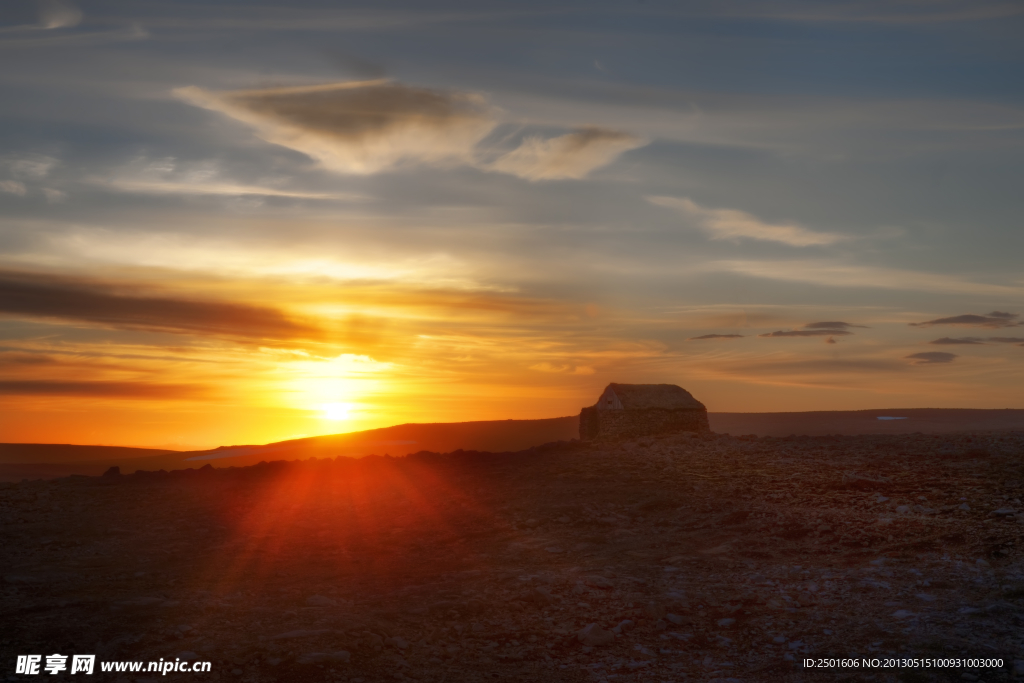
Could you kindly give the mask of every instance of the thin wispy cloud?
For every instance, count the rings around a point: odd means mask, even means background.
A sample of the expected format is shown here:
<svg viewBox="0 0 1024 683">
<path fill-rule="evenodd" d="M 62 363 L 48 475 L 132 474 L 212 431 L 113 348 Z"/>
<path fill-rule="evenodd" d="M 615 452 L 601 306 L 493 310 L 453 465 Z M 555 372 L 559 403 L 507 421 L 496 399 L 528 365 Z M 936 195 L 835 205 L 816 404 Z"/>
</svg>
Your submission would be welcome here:
<svg viewBox="0 0 1024 683">
<path fill-rule="evenodd" d="M 741 338 L 745 337 L 745 335 L 735 334 L 707 334 L 704 335 L 688 338 L 687 341 L 707 340 L 721 340 Z"/>
<path fill-rule="evenodd" d="M 1019 344 L 1024 343 L 1024 337 L 989 337 L 985 338 L 979 337 L 966 337 L 956 338 L 945 337 L 928 342 L 933 345 L 982 345 L 987 343 L 1004 344 Z"/>
<path fill-rule="evenodd" d="M 754 2 L 729 3 L 727 16 L 807 23 L 919 24 L 982 21 L 1008 18 L 1024 14 L 1024 10 L 1019 3 L 1002 0 L 947 0 L 940 2 L 920 2 L 909 0 L 844 1 L 824 3 L 802 0 L 792 0 L 781 2 Z"/>
<path fill-rule="evenodd" d="M 0 34 L 21 33 L 36 31 L 46 31 L 77 26 L 83 20 L 83 14 L 77 6 L 68 0 L 37 0 L 38 12 L 38 23 L 32 24 L 30 23 L 4 27 L 0 28 Z"/>
<path fill-rule="evenodd" d="M 804 329 L 800 330 L 781 330 L 768 333 L 759 334 L 758 337 L 767 338 L 806 337 L 823 337 L 849 335 L 854 334 L 846 330 L 838 329 Z"/>
<path fill-rule="evenodd" d="M 125 192 L 159 195 L 200 195 L 223 196 L 259 196 L 303 199 L 357 201 L 365 197 L 354 193 L 327 193 L 296 190 L 280 189 L 250 185 L 215 182 L 189 182 L 133 180 L 126 178 L 116 178 L 109 180 L 93 180 L 94 184 Z"/>
<path fill-rule="evenodd" d="M 832 344 L 836 343 L 834 336 L 842 336 L 855 334 L 848 328 L 866 328 L 866 326 L 853 324 L 841 321 L 825 321 L 804 324 L 800 330 L 781 330 L 769 333 L 760 334 L 757 336 L 768 338 L 791 337 L 827 337 L 825 343 Z"/>
<path fill-rule="evenodd" d="M 27 193 L 27 188 L 25 184 L 19 181 L 9 180 L 0 180 L 0 191 L 20 196 L 25 196 Z"/>
<path fill-rule="evenodd" d="M 920 352 L 905 356 L 904 358 L 911 361 L 915 365 L 930 365 L 951 363 L 958 355 L 946 352 Z"/>
<path fill-rule="evenodd" d="M 712 239 L 736 241 L 747 239 L 776 242 L 796 247 L 821 246 L 835 243 L 845 239 L 842 235 L 817 232 L 795 224 L 773 224 L 765 222 L 748 213 L 733 209 L 715 209 L 702 207 L 690 199 L 661 196 L 648 196 L 647 200 L 654 204 L 676 210 L 691 220 Z"/>
<path fill-rule="evenodd" d="M 68 32 L 48 31 L 27 36 L 0 37 L 0 50 L 7 49 L 12 50 L 23 49 L 76 47 L 85 48 L 112 43 L 140 41 L 149 37 L 149 33 L 140 25 L 134 24 L 127 27 L 110 30 L 92 31 L 74 31 Z"/>
<path fill-rule="evenodd" d="M 51 156 L 40 154 L 32 154 L 28 155 L 18 156 L 5 159 L 0 165 L 6 166 L 14 176 L 24 180 L 36 181 L 47 177 L 53 169 L 60 164 L 59 160 Z"/>
<path fill-rule="evenodd" d="M 271 185 L 240 182 L 232 177 L 232 173 L 225 169 L 223 163 L 215 159 L 183 162 L 173 157 L 153 158 L 141 156 L 119 167 L 109 174 L 84 178 L 84 182 L 93 186 L 121 192 L 156 195 L 210 196 L 243 197 L 277 197 L 299 199 L 356 201 L 364 197 L 352 192 L 319 192 L 292 187 L 294 180 L 286 176 L 274 178 Z"/>
<path fill-rule="evenodd" d="M 1019 314 L 995 311 L 985 315 L 966 314 L 935 319 L 919 323 L 907 323 L 912 327 L 928 327 L 944 325 L 963 327 L 991 328 L 993 329 L 1023 326 L 1024 322 L 1019 320 Z"/>
<path fill-rule="evenodd" d="M 639 147 L 647 143 L 639 138 L 620 131 L 592 127 L 581 129 L 565 135 L 553 138 L 528 137 L 514 150 L 498 158 L 489 168 L 519 176 L 529 180 L 580 179 L 585 177 L 591 172 L 609 164 L 625 151 Z"/>
<path fill-rule="evenodd" d="M 568 364 L 554 364 L 547 362 L 544 362 L 530 366 L 530 369 L 547 373 L 579 375 L 591 375 L 595 373 L 594 367 Z"/>
<path fill-rule="evenodd" d="M 241 13 L 232 8 L 213 5 L 191 7 L 189 15 L 171 13 L 155 16 L 149 20 L 152 26 L 167 29 L 189 29 L 229 31 L 257 31 L 261 33 L 272 31 L 328 33 L 351 32 L 387 32 L 408 29 L 420 30 L 425 26 L 448 24 L 455 25 L 463 24 L 474 25 L 500 24 L 509 20 L 565 14 L 556 9 L 519 9 L 503 11 L 486 10 L 470 11 L 444 11 L 419 7 L 401 10 L 398 6 L 378 9 L 350 8 L 338 6 L 320 8 L 291 5 L 286 7 L 262 6 L 259 13 Z"/>
<path fill-rule="evenodd" d="M 79 8 L 67 0 L 40 0 L 40 27 L 47 30 L 52 29 L 72 27 L 77 25 L 83 20 L 83 14 Z"/>
<path fill-rule="evenodd" d="M 840 321 L 826 321 L 824 322 L 817 322 L 809 323 L 803 326 L 806 329 L 843 330 L 851 328 L 862 328 L 867 329 L 867 326 L 848 323 Z"/>
<path fill-rule="evenodd" d="M 1024 295 L 1024 287 L 971 281 L 957 276 L 812 259 L 804 260 L 727 260 L 711 261 L 699 267 L 710 272 L 718 271 L 782 281 L 807 283 L 830 287 L 841 287 L 875 289 L 890 289 L 949 294 L 974 294 L 994 296 L 1013 297 Z"/>
</svg>

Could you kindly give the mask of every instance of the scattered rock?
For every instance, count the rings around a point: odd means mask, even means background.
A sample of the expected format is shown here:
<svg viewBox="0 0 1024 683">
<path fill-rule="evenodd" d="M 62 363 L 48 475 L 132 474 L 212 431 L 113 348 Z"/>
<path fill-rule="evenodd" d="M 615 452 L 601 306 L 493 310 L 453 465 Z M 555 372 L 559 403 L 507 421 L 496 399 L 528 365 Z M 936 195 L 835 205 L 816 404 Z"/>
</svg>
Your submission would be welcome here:
<svg viewBox="0 0 1024 683">
<path fill-rule="evenodd" d="M 339 663 L 347 663 L 350 659 L 350 653 L 345 650 L 327 653 L 308 653 L 300 655 L 296 660 L 298 664 Z"/>
<path fill-rule="evenodd" d="M 616 634 L 610 630 L 606 630 L 596 623 L 591 623 L 577 633 L 577 638 L 579 642 L 586 646 L 596 647 L 606 645 L 614 641 Z"/>
<path fill-rule="evenodd" d="M 384 641 L 380 635 L 372 632 L 365 632 L 363 635 L 363 645 L 372 650 L 378 651 L 383 649 Z"/>
<path fill-rule="evenodd" d="M 617 634 L 625 633 L 631 631 L 635 627 L 635 623 L 631 620 L 623 620 L 615 627 L 611 630 Z"/>
<path fill-rule="evenodd" d="M 892 483 L 891 479 L 884 477 L 880 477 L 851 472 L 843 475 L 842 484 L 846 487 L 860 489 L 875 489 L 881 487 L 887 486 Z"/>
<path fill-rule="evenodd" d="M 267 640 L 273 641 L 294 639 L 318 636 L 335 632 L 330 629 L 325 629 L 307 630 L 303 629 L 301 630 L 294 630 L 268 637 Z"/>
<path fill-rule="evenodd" d="M 645 606 L 643 611 L 645 616 L 653 620 L 659 620 L 664 618 L 667 612 L 667 609 L 665 605 L 659 602 L 651 601 Z"/>
<path fill-rule="evenodd" d="M 138 597 L 119 601 L 112 604 L 111 608 L 116 610 L 138 608 L 144 608 L 162 606 L 167 602 L 165 599 L 156 597 Z"/>
<path fill-rule="evenodd" d="M 306 604 L 315 607 L 333 607 L 337 606 L 337 602 L 334 600 L 322 595 L 314 595 L 306 598 Z"/>
<path fill-rule="evenodd" d="M 521 597 L 524 601 L 540 605 L 546 605 L 556 601 L 550 590 L 544 587 L 532 587 Z"/>
<path fill-rule="evenodd" d="M 407 640 L 399 636 L 395 636 L 384 639 L 384 645 L 396 648 L 400 650 L 404 650 L 408 648 L 410 644 Z"/>
<path fill-rule="evenodd" d="M 603 590 L 611 590 L 614 586 L 612 582 L 603 576 L 588 576 L 583 578 L 583 583 L 587 586 Z"/>
</svg>

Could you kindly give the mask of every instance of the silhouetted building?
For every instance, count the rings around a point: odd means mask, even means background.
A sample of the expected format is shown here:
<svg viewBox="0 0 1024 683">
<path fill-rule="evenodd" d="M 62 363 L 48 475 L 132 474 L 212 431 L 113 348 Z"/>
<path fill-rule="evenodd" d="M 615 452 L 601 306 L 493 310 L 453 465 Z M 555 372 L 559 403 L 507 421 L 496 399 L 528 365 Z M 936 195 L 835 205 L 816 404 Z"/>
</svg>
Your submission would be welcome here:
<svg viewBox="0 0 1024 683">
<path fill-rule="evenodd" d="M 647 384 L 641 385 L 612 383 L 607 386 L 595 405 L 582 408 L 580 415 L 580 440 L 603 440 L 634 437 L 681 431 L 696 432 L 710 432 L 706 407 L 685 390 L 678 386 L 669 384 Z"/>
</svg>

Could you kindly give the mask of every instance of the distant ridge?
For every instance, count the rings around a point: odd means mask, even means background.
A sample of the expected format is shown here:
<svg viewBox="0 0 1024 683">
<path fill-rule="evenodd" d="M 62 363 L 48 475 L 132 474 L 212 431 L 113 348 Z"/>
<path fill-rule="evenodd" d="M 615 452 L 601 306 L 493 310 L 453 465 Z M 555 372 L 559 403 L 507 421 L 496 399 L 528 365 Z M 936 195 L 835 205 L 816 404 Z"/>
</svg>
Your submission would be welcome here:
<svg viewBox="0 0 1024 683">
<path fill-rule="evenodd" d="M 42 463 L 60 463 L 85 462 L 111 458 L 124 459 L 144 458 L 174 453 L 174 450 L 90 445 L 17 443 L 0 443 L 0 464 L 41 462 Z"/>
<path fill-rule="evenodd" d="M 533 420 L 505 420 L 452 423 L 406 424 L 358 432 L 305 438 L 260 445 L 227 446 L 208 450 L 183 452 L 155 449 L 59 444 L 0 444 L 0 481 L 62 477 L 74 474 L 97 475 L 114 465 L 125 471 L 198 468 L 208 464 L 218 467 L 245 466 L 263 461 L 364 456 L 371 454 L 399 456 L 420 451 L 449 452 L 459 449 L 510 453 L 546 443 L 578 438 L 578 416 Z M 759 413 L 708 413 L 712 432 L 735 435 L 797 436 L 896 434 L 920 432 L 934 434 L 973 431 L 1024 431 L 1024 409 L 897 409 L 889 408 L 872 410 Z M 899 420 L 878 420 L 877 417 L 907 417 Z"/>
<path fill-rule="evenodd" d="M 969 431 L 1024 431 L 1024 409 L 961 409 L 927 408 L 902 409 L 889 408 L 854 411 L 827 411 L 760 413 L 708 413 L 712 431 L 734 435 L 753 434 L 760 436 L 777 436 L 800 435 L 815 436 L 835 434 L 847 435 L 920 433 L 947 433 Z M 907 419 L 877 419 L 881 417 L 902 417 Z"/>
<path fill-rule="evenodd" d="M 67 476 L 71 474 L 97 475 L 116 465 L 125 473 L 146 470 L 198 468 L 210 464 L 216 467 L 247 466 L 263 461 L 316 458 L 357 457 L 371 454 L 400 456 L 420 451 L 450 452 L 458 449 L 484 451 L 518 451 L 548 442 L 570 440 L 578 437 L 578 415 L 548 419 L 480 421 L 455 423 L 412 423 L 364 431 L 304 438 L 261 445 L 236 445 L 201 451 L 172 451 L 94 446 L 67 446 L 52 444 L 0 444 L 0 481 Z M 23 459 L 2 456 L 8 450 Z"/>
</svg>

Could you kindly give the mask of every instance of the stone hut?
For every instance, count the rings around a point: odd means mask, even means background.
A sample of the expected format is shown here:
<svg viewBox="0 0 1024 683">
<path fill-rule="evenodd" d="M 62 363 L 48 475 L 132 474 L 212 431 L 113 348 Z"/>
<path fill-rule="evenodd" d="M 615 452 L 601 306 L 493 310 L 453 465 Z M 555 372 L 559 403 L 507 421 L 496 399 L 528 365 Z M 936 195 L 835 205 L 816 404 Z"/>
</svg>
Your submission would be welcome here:
<svg viewBox="0 0 1024 683">
<path fill-rule="evenodd" d="M 710 431 L 706 407 L 685 390 L 678 386 L 669 384 L 620 384 L 612 383 L 607 386 L 595 405 L 582 408 L 580 415 L 580 439 L 584 441 L 637 437 L 677 431 L 700 432 L 706 433 Z"/>
</svg>

